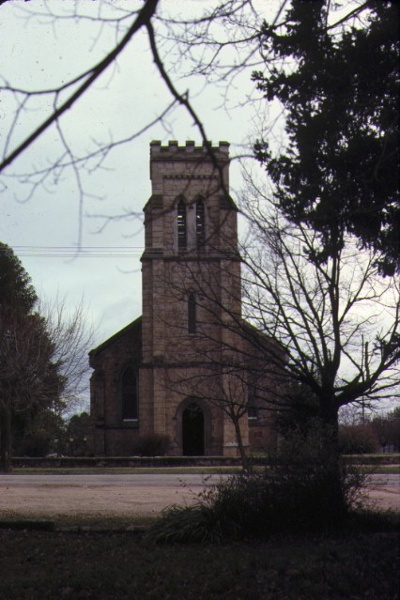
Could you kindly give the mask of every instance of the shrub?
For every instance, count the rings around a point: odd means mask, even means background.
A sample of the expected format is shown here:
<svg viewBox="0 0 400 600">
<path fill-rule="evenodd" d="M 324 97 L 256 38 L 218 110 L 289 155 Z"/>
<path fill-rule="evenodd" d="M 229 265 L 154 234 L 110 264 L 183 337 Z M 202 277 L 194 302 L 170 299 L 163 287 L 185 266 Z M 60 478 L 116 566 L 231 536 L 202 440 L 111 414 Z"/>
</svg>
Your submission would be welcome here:
<svg viewBox="0 0 400 600">
<path fill-rule="evenodd" d="M 29 432 L 22 439 L 17 449 L 19 455 L 23 456 L 38 457 L 43 457 L 50 453 L 52 441 L 50 434 L 42 429 L 37 429 L 37 430 Z"/>
<path fill-rule="evenodd" d="M 218 522 L 218 514 L 213 507 L 204 502 L 200 502 L 192 506 L 182 506 L 174 505 L 166 509 L 159 520 L 151 527 L 147 535 L 147 539 L 160 543 L 181 543 L 210 542 L 214 543 L 222 541 L 223 537 L 221 523 Z"/>
<path fill-rule="evenodd" d="M 364 454 L 376 452 L 379 448 L 379 442 L 375 433 L 370 426 L 356 425 L 345 425 L 340 427 L 339 432 L 339 451 L 343 454 Z"/>
<path fill-rule="evenodd" d="M 272 459 L 271 465 L 253 473 L 234 476 L 201 495 L 197 504 L 190 507 L 174 507 L 166 512 L 151 530 L 150 537 L 159 542 L 216 541 L 229 538 L 264 537 L 278 533 L 316 532 L 335 528 L 342 524 L 350 509 L 361 505 L 361 491 L 366 475 L 339 462 L 337 454 L 333 452 L 327 443 L 327 436 L 316 429 L 308 432 L 306 437 L 295 432 L 281 444 L 280 450 Z"/>
<path fill-rule="evenodd" d="M 168 436 L 164 435 L 156 434 L 148 434 L 148 435 L 140 437 L 134 449 L 134 453 L 135 455 L 147 457 L 164 456 L 167 452 L 170 444 Z"/>
</svg>

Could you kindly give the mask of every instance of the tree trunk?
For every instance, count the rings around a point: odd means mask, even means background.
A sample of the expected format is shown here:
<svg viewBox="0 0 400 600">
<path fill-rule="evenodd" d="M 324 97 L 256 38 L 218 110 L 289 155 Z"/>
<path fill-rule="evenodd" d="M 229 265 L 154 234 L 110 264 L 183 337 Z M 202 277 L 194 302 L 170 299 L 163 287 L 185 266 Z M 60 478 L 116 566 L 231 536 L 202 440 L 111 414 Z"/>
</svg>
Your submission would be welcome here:
<svg viewBox="0 0 400 600">
<path fill-rule="evenodd" d="M 242 468 L 244 472 L 249 473 L 252 471 L 252 468 L 247 454 L 243 444 L 242 434 L 241 432 L 239 420 L 233 419 L 235 430 L 236 438 L 238 445 L 239 453 L 241 460 Z"/>
<path fill-rule="evenodd" d="M 322 442 L 325 446 L 326 466 L 326 492 L 327 506 L 331 517 L 341 517 L 346 511 L 346 502 L 343 473 L 339 449 L 338 428 L 338 412 L 335 408 L 327 411 L 322 415 L 321 433 L 322 437 Z"/>
<path fill-rule="evenodd" d="M 1 418 L 0 425 L 0 470 L 4 472 L 12 472 L 11 454 L 12 442 L 11 419 L 11 415 L 9 410 L 3 409 L 0 414 Z"/>
</svg>

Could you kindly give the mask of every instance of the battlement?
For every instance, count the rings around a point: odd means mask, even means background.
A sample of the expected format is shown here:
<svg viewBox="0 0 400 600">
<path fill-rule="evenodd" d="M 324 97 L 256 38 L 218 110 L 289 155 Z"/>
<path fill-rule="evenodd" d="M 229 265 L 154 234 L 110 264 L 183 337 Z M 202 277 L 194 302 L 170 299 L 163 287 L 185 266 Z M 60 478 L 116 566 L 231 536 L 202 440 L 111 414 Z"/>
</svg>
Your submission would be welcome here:
<svg viewBox="0 0 400 600">
<path fill-rule="evenodd" d="M 220 141 L 218 146 L 213 146 L 211 141 L 207 141 L 200 145 L 196 146 L 195 142 L 190 140 L 185 142 L 185 145 L 179 145 L 178 141 L 174 140 L 169 141 L 167 145 L 162 145 L 161 141 L 155 140 L 150 143 L 150 177 L 153 183 L 153 194 L 160 194 L 164 193 L 156 180 L 160 181 L 165 178 L 184 179 L 189 180 L 203 178 L 207 179 L 220 177 L 216 173 L 216 171 L 222 169 L 226 189 L 230 188 L 228 176 L 229 166 L 229 143 L 225 141 Z"/>
<path fill-rule="evenodd" d="M 229 143 L 225 141 L 220 141 L 217 146 L 213 146 L 211 141 L 205 141 L 202 145 L 196 146 L 195 142 L 190 140 L 186 141 L 184 145 L 179 145 L 178 141 L 174 140 L 169 141 L 167 145 L 162 145 L 161 141 L 155 140 L 150 143 L 150 152 L 151 160 L 192 160 L 190 159 L 198 160 L 199 158 L 204 159 L 211 151 L 217 160 L 229 160 Z"/>
</svg>

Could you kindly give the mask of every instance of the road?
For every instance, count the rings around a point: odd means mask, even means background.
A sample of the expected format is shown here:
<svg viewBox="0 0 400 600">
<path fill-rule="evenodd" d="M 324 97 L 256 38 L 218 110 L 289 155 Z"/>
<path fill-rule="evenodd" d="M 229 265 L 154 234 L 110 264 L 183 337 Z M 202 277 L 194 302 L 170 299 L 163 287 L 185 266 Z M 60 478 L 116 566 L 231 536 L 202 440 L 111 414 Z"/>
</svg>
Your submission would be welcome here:
<svg viewBox="0 0 400 600">
<path fill-rule="evenodd" d="M 4 517 L 23 516 L 55 518 L 62 516 L 153 516 L 159 514 L 164 508 L 173 504 L 189 504 L 195 502 L 202 490 L 222 479 L 219 475 L 206 476 L 197 474 L 98 474 L 82 475 L 72 474 L 64 475 L 4 474 L 0 475 L 0 515 Z M 381 507 L 400 510 L 400 474 L 395 474 L 371 475 L 368 487 L 369 497 Z"/>
<path fill-rule="evenodd" d="M 3 517 L 18 516 L 46 517 L 53 518 L 64 516 L 104 516 L 108 515 L 127 516 L 153 516 L 158 514 L 165 508 L 173 504 L 189 504 L 196 501 L 198 494 L 208 486 L 219 481 L 221 477 L 216 475 L 208 476 L 193 474 L 140 474 L 36 475 L 2 474 L 0 478 L 0 513 Z"/>
<path fill-rule="evenodd" d="M 394 510 L 398 512 L 400 511 L 400 469 L 399 472 L 395 474 L 374 474 L 370 475 L 367 487 L 369 497 L 372 502 L 377 504 L 381 508 Z"/>
</svg>

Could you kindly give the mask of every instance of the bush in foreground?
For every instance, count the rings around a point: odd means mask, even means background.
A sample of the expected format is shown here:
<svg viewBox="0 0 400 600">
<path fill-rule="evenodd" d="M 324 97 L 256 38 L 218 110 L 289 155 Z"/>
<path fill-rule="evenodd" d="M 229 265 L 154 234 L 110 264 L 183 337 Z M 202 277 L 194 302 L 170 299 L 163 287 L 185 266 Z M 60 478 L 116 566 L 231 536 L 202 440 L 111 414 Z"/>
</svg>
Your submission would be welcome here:
<svg viewBox="0 0 400 600">
<path fill-rule="evenodd" d="M 272 534 L 285 533 L 317 532 L 335 529 L 343 523 L 348 512 L 331 504 L 326 486 L 326 479 L 317 475 L 313 477 L 300 472 L 297 479 L 287 479 L 279 473 L 267 470 L 254 474 L 233 476 L 226 482 L 219 484 L 200 497 L 198 502 L 190 507 L 175 506 L 168 508 L 150 530 L 150 538 L 159 542 L 217 542 L 229 539 L 265 538 Z"/>
<path fill-rule="evenodd" d="M 200 496 L 196 504 L 189 507 L 174 506 L 168 509 L 151 529 L 149 537 L 158 542 L 214 542 L 228 539 L 265 538 L 272 534 L 318 532 L 336 529 L 344 523 L 350 511 L 360 507 L 363 503 L 362 488 L 368 475 L 350 466 L 341 465 L 317 431 L 308 433 L 306 445 L 303 436 L 294 435 L 284 443 L 270 466 L 253 473 L 232 476 L 229 480 L 211 488 Z"/>
</svg>

